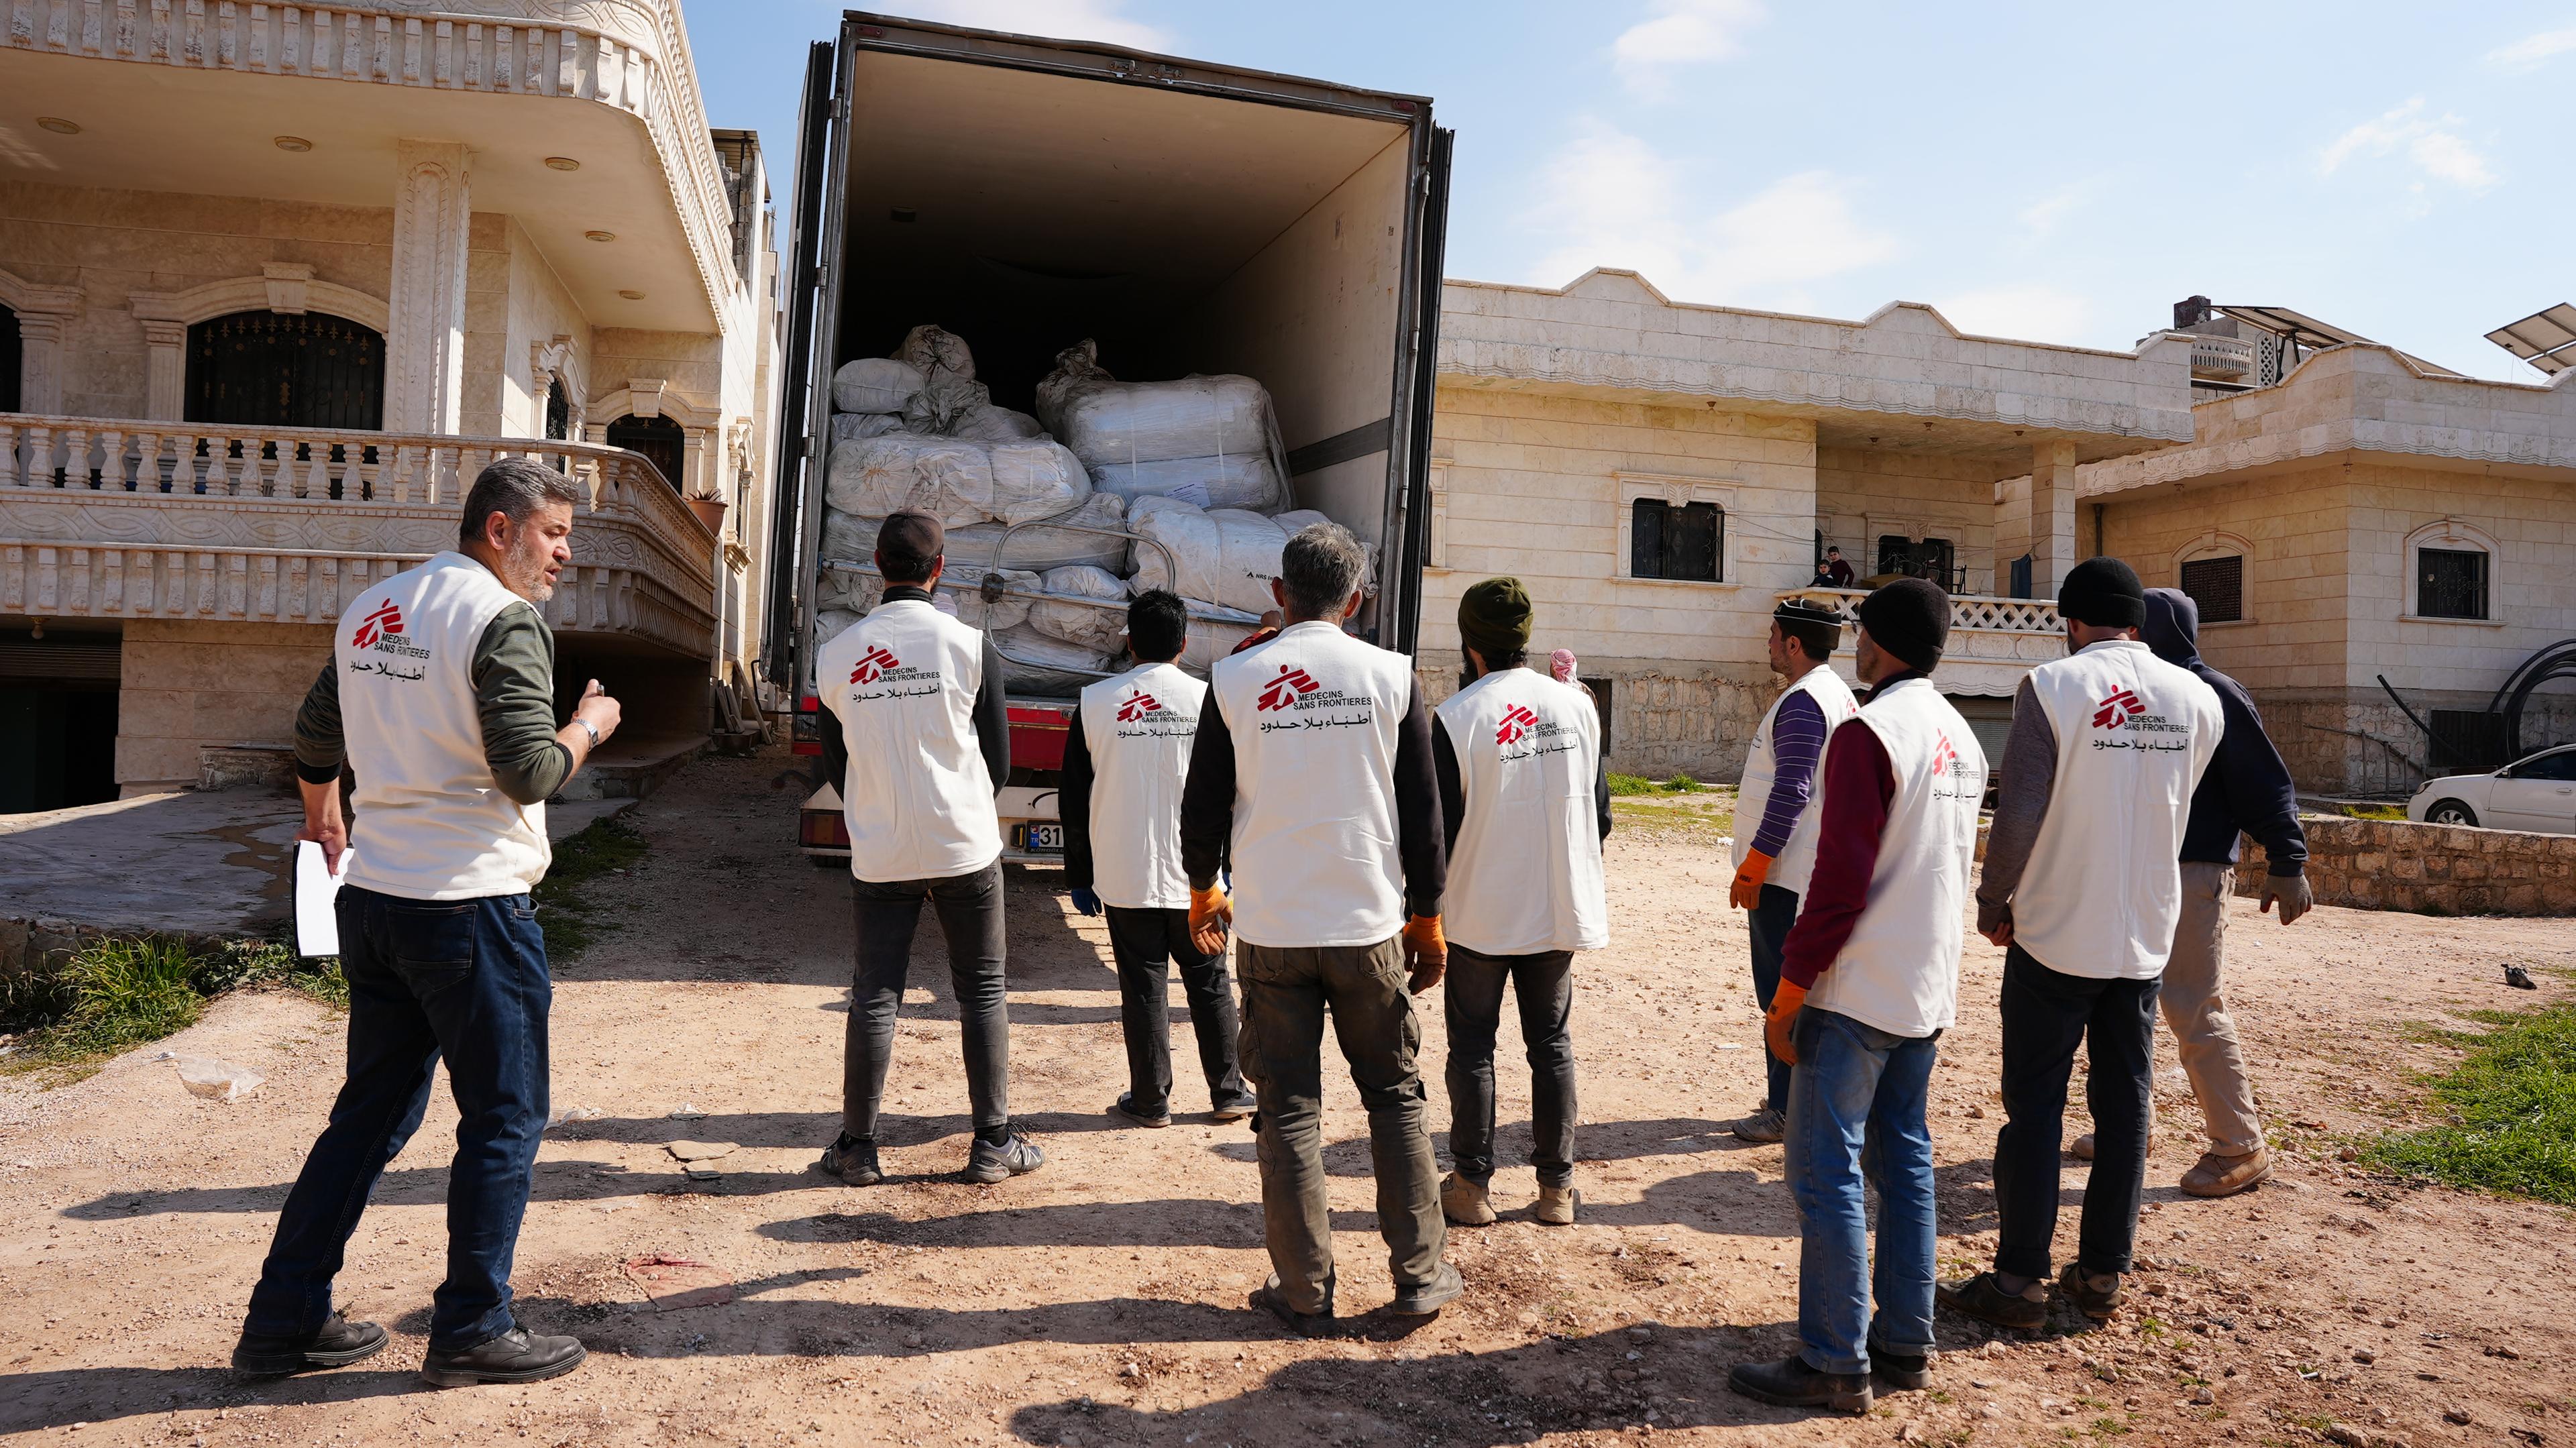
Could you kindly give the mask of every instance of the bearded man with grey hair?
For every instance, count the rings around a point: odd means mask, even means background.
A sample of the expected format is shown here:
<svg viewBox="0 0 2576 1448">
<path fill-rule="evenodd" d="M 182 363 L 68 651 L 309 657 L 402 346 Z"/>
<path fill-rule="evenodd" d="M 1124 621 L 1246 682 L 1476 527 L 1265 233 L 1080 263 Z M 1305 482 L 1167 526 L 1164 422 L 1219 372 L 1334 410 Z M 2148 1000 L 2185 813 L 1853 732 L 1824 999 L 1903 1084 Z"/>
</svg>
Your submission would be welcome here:
<svg viewBox="0 0 2576 1448">
<path fill-rule="evenodd" d="M 237 1370 L 263 1376 L 345 1365 L 376 1354 L 388 1339 L 380 1325 L 346 1320 L 331 1299 L 347 1244 L 376 1181 L 420 1124 L 442 1058 L 460 1115 L 449 1180 L 446 1278 L 434 1294 L 423 1379 L 436 1386 L 531 1382 L 573 1371 L 586 1356 L 577 1338 L 532 1336 L 511 1313 L 510 1270 L 549 1107 L 549 966 L 530 893 L 550 863 L 543 805 L 619 724 L 619 705 L 591 680 L 568 725 L 554 725 L 553 639 L 535 606 L 552 596 L 583 490 L 570 479 L 527 458 L 487 466 L 467 495 L 457 547 L 363 590 L 338 621 L 333 659 L 321 672 L 296 718 L 296 759 L 306 827 L 344 883 L 335 904 L 348 993 L 347 1078 L 285 1204 L 232 1361 Z M 339 800 L 344 761 L 355 774 L 355 840 Z"/>
<path fill-rule="evenodd" d="M 1447 960 L 1440 920 L 1447 859 L 1429 716 L 1409 659 L 1348 636 L 1342 625 L 1362 606 L 1363 549 L 1345 528 L 1319 522 L 1288 539 L 1273 592 L 1285 619 L 1276 637 L 1215 664 L 1188 767 L 1180 829 L 1194 946 L 1212 956 L 1235 934 L 1243 998 L 1238 1048 L 1243 1075 L 1254 1084 L 1266 1240 L 1275 1273 L 1252 1300 L 1303 1334 L 1332 1330 L 1336 1282 L 1320 1135 L 1321 1043 L 1328 1014 L 1368 1115 L 1380 1232 L 1389 1246 L 1395 1315 L 1430 1316 L 1461 1292 L 1460 1274 L 1442 1259 L 1446 1236 L 1415 1048 L 1420 1036 L 1411 998 L 1439 982 Z M 1230 859 L 1236 900 L 1219 887 L 1220 868 Z"/>
</svg>

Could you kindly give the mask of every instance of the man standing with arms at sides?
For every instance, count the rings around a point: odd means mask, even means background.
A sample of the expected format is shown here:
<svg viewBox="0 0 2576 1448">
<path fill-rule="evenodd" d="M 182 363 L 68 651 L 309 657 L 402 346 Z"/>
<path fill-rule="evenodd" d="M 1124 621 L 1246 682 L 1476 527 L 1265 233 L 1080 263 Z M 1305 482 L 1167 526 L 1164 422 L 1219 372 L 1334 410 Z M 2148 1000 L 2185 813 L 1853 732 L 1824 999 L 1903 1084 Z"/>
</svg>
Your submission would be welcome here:
<svg viewBox="0 0 2576 1448">
<path fill-rule="evenodd" d="M 1514 991 L 1532 1083 L 1538 1222 L 1571 1225 L 1578 1200 L 1572 1184 L 1577 1093 L 1570 1024 L 1572 952 L 1604 948 L 1608 942 L 1601 845 L 1612 824 L 1597 712 L 1583 693 L 1526 667 L 1534 611 L 1521 581 L 1506 577 L 1477 582 L 1462 595 L 1457 618 L 1471 683 L 1438 707 L 1431 730 L 1449 862 L 1446 923 L 1452 929 L 1445 995 L 1454 1172 L 1441 1182 L 1441 1206 L 1452 1223 L 1486 1226 L 1496 1219 L 1487 1194 L 1494 1167 L 1496 1037 L 1505 988 Z"/>
<path fill-rule="evenodd" d="M 1172 1080 L 1168 998 L 1169 965 L 1179 967 L 1215 1121 L 1232 1122 L 1251 1114 L 1254 1103 L 1236 1064 L 1237 1008 L 1223 948 L 1203 953 L 1192 942 L 1188 919 L 1189 887 L 1181 864 L 1179 820 L 1187 769 L 1207 686 L 1175 665 L 1186 645 L 1187 612 L 1178 595 L 1157 588 L 1128 604 L 1126 637 L 1136 668 L 1084 688 L 1068 735 L 1059 787 L 1067 885 L 1080 913 L 1097 916 L 1104 907 L 1121 991 L 1121 1019 L 1131 1081 L 1110 1112 L 1145 1127 L 1169 1127 Z"/>
<path fill-rule="evenodd" d="M 824 712 L 825 777 L 839 783 L 852 847 L 856 971 L 845 1051 L 843 1127 L 819 1166 L 856 1186 L 881 1182 L 876 1135 L 913 940 L 925 899 L 938 914 L 956 993 L 974 1137 L 964 1177 L 984 1185 L 1038 1169 L 1044 1156 L 1009 1120 L 1002 845 L 994 797 L 1010 773 L 1008 723 L 1001 662 L 990 637 L 933 607 L 931 589 L 944 569 L 944 527 L 931 514 L 907 510 L 889 514 L 879 531 L 875 560 L 887 586 L 880 604 L 819 649 L 816 667 Z"/>
<path fill-rule="evenodd" d="M 1321 1046 L 1327 1013 L 1369 1117 L 1380 1232 L 1388 1244 L 1396 1315 L 1432 1315 L 1461 1291 L 1461 1276 L 1441 1258 L 1446 1238 L 1415 1050 L 1420 1034 L 1410 998 L 1439 982 L 1447 959 L 1440 918 L 1446 863 L 1428 717 L 1409 659 L 1350 638 L 1341 626 L 1361 606 L 1364 552 L 1346 528 L 1318 522 L 1288 539 L 1273 590 L 1286 618 L 1277 639 L 1216 663 L 1196 737 L 1181 813 L 1182 860 L 1191 885 L 1191 930 L 1202 953 L 1217 954 L 1229 927 L 1241 938 L 1237 965 L 1243 982 L 1242 1066 L 1258 1092 L 1258 1153 L 1272 1278 L 1252 1299 L 1300 1333 L 1330 1332 L 1335 1311 L 1333 1253 L 1320 1134 Z M 1217 883 L 1229 851 L 1240 908 Z"/>
<path fill-rule="evenodd" d="M 1740 786 L 1730 903 L 1747 911 L 1753 982 L 1761 1009 L 1770 1011 L 1780 978 L 1782 949 L 1806 891 L 1817 849 L 1816 772 L 1831 735 L 1858 712 L 1850 690 L 1826 663 L 1840 639 L 1840 617 L 1829 608 L 1791 599 L 1776 607 L 1767 640 L 1770 667 L 1789 682 L 1753 734 Z M 1763 1144 L 1782 1140 L 1790 1074 L 1788 1062 L 1766 1051 L 1766 1096 L 1761 1107 L 1729 1128 L 1740 1139 Z M 1749 836 L 1741 826 L 1745 820 L 1760 821 Z"/>
<path fill-rule="evenodd" d="M 1899 579 L 1860 603 L 1855 672 L 1871 690 L 1856 719 L 1835 733 L 1825 755 L 1820 843 L 1805 904 L 1787 938 L 1783 976 L 1765 1025 L 1776 1054 L 1793 1062 L 1785 1172 L 1802 1217 L 1798 1352 L 1779 1362 L 1736 1365 L 1730 1385 L 1760 1402 L 1864 1412 L 1872 1405 L 1872 1374 L 1896 1388 L 1924 1387 L 1932 1342 L 1936 1225 L 1932 1150 L 1925 1109 L 1940 1034 L 1955 1023 L 1959 966 L 1985 770 L 1972 732 L 1930 679 L 1946 641 L 1950 599 L 1928 580 Z M 1880 1207 L 1875 1260 L 1869 1249 L 1865 1180 L 1878 1188 Z"/>
<path fill-rule="evenodd" d="M 447 1274 L 434 1296 L 423 1379 L 435 1386 L 533 1382 L 573 1371 L 587 1355 L 575 1337 L 532 1335 L 514 1319 L 508 1282 L 549 1104 L 549 966 L 530 893 L 551 859 L 542 806 L 619 724 L 619 706 L 592 680 L 567 726 L 553 724 L 553 637 L 535 609 L 554 592 L 583 488 L 532 460 L 514 457 L 486 466 L 467 494 L 458 547 L 363 591 L 338 623 L 334 652 L 297 714 L 295 752 L 306 822 L 297 839 L 316 841 L 344 881 L 335 905 L 349 995 L 347 1078 L 285 1204 L 232 1361 L 235 1369 L 265 1376 L 354 1363 L 382 1349 L 384 1329 L 346 1320 L 331 1304 L 347 1241 L 382 1171 L 419 1127 L 442 1056 L 460 1116 L 449 1181 Z M 343 762 L 356 774 L 354 844 L 339 804 Z"/>
<path fill-rule="evenodd" d="M 2191 673 L 2158 659 L 2137 636 L 2147 608 L 2137 574 L 2118 559 L 2097 556 L 2071 569 L 2057 599 L 2072 653 L 2034 669 L 2018 689 L 1978 896 L 1978 931 L 2007 952 L 2000 1004 L 2005 1124 L 1998 1133 L 1994 1169 L 2000 1237 L 1993 1270 L 1939 1288 L 1945 1306 L 1999 1326 L 2030 1329 L 2043 1323 L 2058 1209 L 2063 1117 L 2074 1052 L 2087 1046 L 2098 1152 L 2084 1195 L 2080 1247 L 2060 1283 L 2081 1312 L 2100 1321 L 2116 1312 L 2133 1250 L 2151 1116 L 2152 1034 L 2158 987 L 2182 915 L 2180 857 L 2193 793 L 2220 744 L 2224 720 L 2216 693 Z"/>
</svg>

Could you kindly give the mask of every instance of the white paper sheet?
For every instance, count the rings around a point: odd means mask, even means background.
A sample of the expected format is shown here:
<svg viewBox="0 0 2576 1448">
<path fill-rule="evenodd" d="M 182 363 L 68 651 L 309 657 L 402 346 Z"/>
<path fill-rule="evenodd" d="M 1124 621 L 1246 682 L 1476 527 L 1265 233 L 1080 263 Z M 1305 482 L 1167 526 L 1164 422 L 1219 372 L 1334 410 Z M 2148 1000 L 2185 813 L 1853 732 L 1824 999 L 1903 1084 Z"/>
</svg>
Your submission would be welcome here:
<svg viewBox="0 0 2576 1448">
<path fill-rule="evenodd" d="M 335 875 L 328 867 L 320 843 L 298 840 L 293 883 L 295 930 L 299 957 L 337 956 L 340 952 L 334 905 L 337 893 L 354 854 L 354 847 L 344 847 L 339 858 L 340 873 Z"/>
</svg>

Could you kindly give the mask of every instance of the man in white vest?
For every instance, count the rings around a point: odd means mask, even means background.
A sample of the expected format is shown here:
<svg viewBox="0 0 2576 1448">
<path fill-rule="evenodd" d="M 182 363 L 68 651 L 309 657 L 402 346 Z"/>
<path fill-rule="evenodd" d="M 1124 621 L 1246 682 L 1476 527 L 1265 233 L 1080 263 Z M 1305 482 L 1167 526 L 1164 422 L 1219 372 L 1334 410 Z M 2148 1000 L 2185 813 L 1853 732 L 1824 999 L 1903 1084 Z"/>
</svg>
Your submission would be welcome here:
<svg viewBox="0 0 2576 1448">
<path fill-rule="evenodd" d="M 1176 666 L 1186 646 L 1188 619 L 1184 600 L 1166 589 L 1142 593 L 1128 604 L 1126 637 L 1135 668 L 1084 688 L 1068 734 L 1059 783 L 1066 883 L 1077 909 L 1087 916 L 1105 913 L 1121 991 L 1121 1019 L 1130 1086 L 1111 1107 L 1111 1114 L 1150 1128 L 1169 1127 L 1172 1080 L 1168 994 L 1169 971 L 1177 963 L 1216 1122 L 1241 1121 L 1255 1106 L 1237 1065 L 1237 1006 L 1223 948 L 1204 953 L 1192 942 L 1188 917 L 1189 889 L 1180 854 L 1179 808 L 1207 685 Z"/>
<path fill-rule="evenodd" d="M 1788 682 L 1755 731 L 1741 779 L 1732 852 L 1736 871 L 1730 890 L 1730 903 L 1746 911 L 1752 974 L 1759 1005 L 1767 1014 L 1774 1001 L 1781 970 L 1781 952 L 1813 870 L 1817 835 L 1815 798 L 1816 774 L 1831 735 L 1859 711 L 1849 688 L 1827 664 L 1840 638 L 1840 618 L 1833 610 L 1793 598 L 1777 605 L 1766 643 L 1771 668 Z M 1759 1109 L 1729 1127 L 1738 1138 L 1760 1144 L 1782 1140 L 1791 1066 L 1766 1049 L 1766 1095 Z"/>
<path fill-rule="evenodd" d="M 2032 670 L 2017 692 L 1977 901 L 1979 931 L 2007 951 L 2001 1001 L 2004 1123 L 1993 1159 L 2000 1236 L 1993 1270 L 1941 1288 L 1943 1304 L 2002 1327 L 2035 1327 L 2044 1320 L 2057 1217 L 2063 1117 L 2075 1051 L 2087 1048 L 2096 1156 L 2085 1190 L 2079 1250 L 2060 1282 L 2079 1310 L 2100 1321 L 2116 1312 L 2133 1250 L 2151 1118 L 2153 1031 L 2159 988 L 2182 910 L 2180 857 L 2194 792 L 2223 738 L 2222 704 L 2207 682 L 2157 657 L 2138 635 L 2147 613 L 2143 589 L 2134 571 L 2117 559 L 2097 556 L 2071 569 L 2058 598 L 2071 655 Z"/>
<path fill-rule="evenodd" d="M 1495 577 L 1470 586 L 1460 598 L 1458 622 L 1470 683 L 1436 709 L 1431 738 L 1449 860 L 1443 918 L 1450 949 L 1445 984 L 1453 1172 L 1441 1182 L 1442 1209 L 1451 1222 L 1474 1226 L 1495 1221 L 1489 1193 L 1494 1167 L 1496 1037 L 1505 989 L 1514 992 L 1532 1085 L 1536 1220 L 1553 1226 L 1573 1223 L 1577 1202 L 1573 1179 L 1577 1095 L 1570 1027 L 1573 953 L 1608 945 L 1602 850 L 1612 820 L 1596 710 L 1583 692 L 1526 666 L 1534 609 L 1520 580 Z"/>
<path fill-rule="evenodd" d="M 1461 1291 L 1460 1274 L 1441 1259 L 1446 1237 L 1415 1049 L 1420 1035 L 1410 997 L 1439 982 L 1447 954 L 1440 921 L 1446 862 L 1428 716 L 1409 659 L 1351 638 L 1341 626 L 1362 604 L 1363 548 L 1345 528 L 1318 522 L 1288 539 L 1274 593 L 1286 620 L 1277 638 L 1216 663 L 1194 745 L 1182 807 L 1183 864 L 1191 885 L 1191 927 L 1202 952 L 1221 949 L 1228 927 L 1239 938 L 1243 1007 L 1239 1045 L 1244 1073 L 1254 1084 L 1265 1234 L 1275 1274 L 1253 1301 L 1304 1334 L 1330 1330 L 1335 1309 L 1333 1249 L 1320 1135 L 1321 1045 L 1327 1014 L 1369 1117 L 1380 1233 L 1388 1241 L 1397 1315 L 1431 1315 Z M 1219 867 L 1230 857 L 1236 899 L 1218 886 Z"/>
<path fill-rule="evenodd" d="M 1866 1412 L 1876 1380 L 1901 1389 L 1925 1386 L 1931 1344 L 1937 1230 L 1927 1096 L 1940 1034 L 1955 1023 L 1959 967 L 1985 769 L 1972 732 L 1931 680 L 1947 638 L 1950 599 L 1929 580 L 1905 577 L 1878 589 L 1860 604 L 1855 670 L 1870 692 L 1856 719 L 1835 732 L 1824 761 L 1817 854 L 1802 909 L 1785 943 L 1782 979 L 1765 1023 L 1772 1051 L 1793 1063 L 1784 1166 L 1800 1214 L 1799 1351 L 1778 1362 L 1739 1364 L 1729 1376 L 1735 1390 L 1767 1403 Z M 1870 1251 L 1865 1197 L 1874 1185 L 1880 1198 L 1875 1257 Z"/>
<path fill-rule="evenodd" d="M 349 987 L 347 1078 L 284 1206 L 232 1360 L 236 1369 L 263 1376 L 354 1363 L 382 1349 L 383 1328 L 349 1321 L 332 1306 L 332 1284 L 372 1187 L 421 1122 L 441 1059 L 461 1116 L 449 1174 L 447 1275 L 434 1295 L 423 1378 L 435 1386 L 531 1382 L 571 1372 L 586 1356 L 576 1337 L 531 1335 L 511 1312 L 510 1270 L 549 1107 L 548 1017 L 552 985 L 531 892 L 550 862 L 543 805 L 619 724 L 619 706 L 592 680 L 567 726 L 554 724 L 552 636 L 534 606 L 552 597 L 583 490 L 563 475 L 523 457 L 491 463 L 469 489 L 456 549 L 362 590 L 335 627 L 334 651 L 296 717 L 296 761 L 306 819 L 298 840 L 316 840 L 344 882 L 335 902 L 343 972 Z M 355 837 L 342 818 L 343 765 L 354 774 Z"/>
<path fill-rule="evenodd" d="M 958 1009 L 973 1138 L 964 1178 L 985 1185 L 1038 1169 L 1045 1158 L 1010 1120 L 1002 843 L 994 796 L 1009 777 L 1009 739 L 1002 664 L 990 637 L 934 606 L 932 590 L 944 568 L 944 527 L 928 512 L 891 513 L 880 527 L 874 558 L 886 584 L 881 603 L 817 650 L 816 676 L 824 713 L 824 775 L 839 785 L 852 852 L 855 982 L 846 1030 L 842 1129 L 818 1165 L 856 1186 L 883 1181 L 876 1136 L 914 937 L 925 901 L 939 914 Z"/>
</svg>

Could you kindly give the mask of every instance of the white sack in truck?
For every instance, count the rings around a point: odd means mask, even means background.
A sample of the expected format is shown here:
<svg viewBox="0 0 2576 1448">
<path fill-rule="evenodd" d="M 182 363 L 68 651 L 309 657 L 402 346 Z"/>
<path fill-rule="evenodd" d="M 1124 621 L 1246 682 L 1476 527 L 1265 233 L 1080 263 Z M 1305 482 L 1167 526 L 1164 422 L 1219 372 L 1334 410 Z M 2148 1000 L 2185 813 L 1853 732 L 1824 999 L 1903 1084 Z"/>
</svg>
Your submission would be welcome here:
<svg viewBox="0 0 2576 1448">
<path fill-rule="evenodd" d="M 1038 601 L 1029 603 L 1025 614 L 1029 626 L 1049 636 L 1108 654 L 1120 651 L 1125 625 L 1126 582 L 1105 568 L 1075 564 L 1046 571 L 1037 585 L 1047 594 L 1094 600 L 1098 603 Z"/>
<path fill-rule="evenodd" d="M 1129 498 L 1148 496 L 1172 497 L 1206 508 L 1233 508 L 1273 514 L 1291 499 L 1270 457 L 1265 453 L 1130 463 L 1116 462 L 1086 463 L 1096 489 Z"/>
<path fill-rule="evenodd" d="M 992 444 L 899 433 L 835 446 L 828 462 L 825 494 L 830 508 L 878 518 L 909 507 L 929 512 L 951 528 L 986 522 L 1035 521 L 1076 506 L 1090 491 L 1087 474 L 1071 453 L 1054 443 L 1035 441 Z"/>
<path fill-rule="evenodd" d="M 1192 602 L 1188 606 L 1188 630 L 1186 644 L 1179 663 L 1186 670 L 1204 678 L 1216 661 L 1229 656 L 1241 641 L 1259 629 L 1258 616 Z"/>
<path fill-rule="evenodd" d="M 902 430 L 902 420 L 898 414 L 885 414 L 838 412 L 831 419 L 831 439 L 834 444 L 864 439 Z"/>
<path fill-rule="evenodd" d="M 1269 394 L 1255 379 L 1234 375 L 1193 376 L 1165 382 L 1119 383 L 1097 362 L 1095 342 L 1087 340 L 1058 354 L 1058 367 L 1036 389 L 1038 416 L 1049 431 L 1092 468 L 1127 468 L 1122 490 L 1133 496 L 1169 491 L 1194 481 L 1208 485 L 1207 504 L 1273 511 L 1287 504 L 1285 455 Z M 1186 461 L 1193 466 L 1138 474 L 1136 465 Z M 1267 462 L 1267 477 L 1238 465 L 1237 460 L 1258 458 Z"/>
<path fill-rule="evenodd" d="M 992 564 L 996 547 L 1008 539 L 1001 562 L 1009 568 L 1039 571 L 1086 563 L 1113 571 L 1126 567 L 1127 539 L 1073 531 L 1073 527 L 1121 532 L 1126 528 L 1126 502 L 1113 494 L 1095 493 L 1087 496 L 1079 507 L 1012 532 L 1005 524 L 988 523 L 948 531 L 946 552 L 953 563 Z"/>
<path fill-rule="evenodd" d="M 815 626 L 815 641 L 818 649 L 849 627 L 860 621 L 862 615 L 856 612 L 836 609 L 824 609 L 817 612 Z"/>
<path fill-rule="evenodd" d="M 1336 522 L 1320 510 L 1294 510 L 1274 515 L 1272 519 L 1290 538 L 1312 524 Z M 1376 547 L 1363 538 L 1358 540 L 1363 551 L 1363 590 L 1373 597 L 1378 591 L 1375 565 Z"/>
<path fill-rule="evenodd" d="M 1008 595 L 987 607 L 978 587 L 986 570 L 951 562 L 933 593 L 934 605 L 972 625 L 985 628 L 1013 627 L 1028 618 L 1029 599 Z M 877 572 L 827 568 L 821 570 L 816 599 L 819 610 L 866 614 L 881 601 L 885 583 Z M 1039 574 L 1028 570 L 1001 570 L 1000 575 L 1011 588 L 1035 591 L 1041 587 Z"/>
<path fill-rule="evenodd" d="M 1006 690 L 1013 692 L 1053 696 L 1071 696 L 1112 669 L 1113 657 L 1086 647 L 1056 639 L 1025 625 L 998 631 L 993 638 L 1003 657 Z"/>
<path fill-rule="evenodd" d="M 907 401 L 928 383 L 923 370 L 898 359 L 860 358 L 844 364 L 833 375 L 833 403 L 837 412 L 863 414 L 892 414 L 901 411 Z"/>
<path fill-rule="evenodd" d="M 958 412 L 949 431 L 950 435 L 963 439 L 990 442 L 1003 442 L 1027 439 L 1045 439 L 1047 435 L 1038 419 L 1033 416 L 986 402 L 966 407 Z"/>
<path fill-rule="evenodd" d="M 1132 593 L 1167 587 L 1186 599 L 1203 601 L 1255 614 L 1276 606 L 1268 586 L 1279 575 L 1286 534 L 1267 516 L 1239 510 L 1202 510 L 1173 498 L 1147 497 L 1134 500 L 1129 507 L 1129 531 L 1167 546 L 1177 567 L 1177 577 L 1166 568 L 1162 550 L 1141 543 L 1132 547 Z"/>
<path fill-rule="evenodd" d="M 981 382 L 934 381 L 913 394 L 900 408 L 903 429 L 918 434 L 948 436 L 959 435 L 957 423 L 969 410 L 990 406 L 989 390 Z"/>
<path fill-rule="evenodd" d="M 891 357 L 922 371 L 928 382 L 952 381 L 972 382 L 976 374 L 970 350 L 962 338 L 936 325 L 925 324 L 913 327 Z"/>
</svg>

